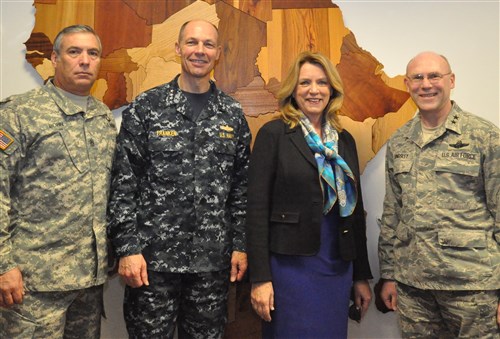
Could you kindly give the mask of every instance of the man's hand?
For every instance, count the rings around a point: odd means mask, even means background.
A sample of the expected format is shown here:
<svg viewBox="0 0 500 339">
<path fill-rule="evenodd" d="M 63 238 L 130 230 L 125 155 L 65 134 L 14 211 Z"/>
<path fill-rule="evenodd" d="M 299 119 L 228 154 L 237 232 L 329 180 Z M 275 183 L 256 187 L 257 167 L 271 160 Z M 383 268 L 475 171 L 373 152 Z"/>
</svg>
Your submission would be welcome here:
<svg viewBox="0 0 500 339">
<path fill-rule="evenodd" d="M 268 322 L 272 321 L 271 316 L 271 311 L 274 311 L 274 291 L 273 286 L 271 281 L 267 282 L 253 283 L 251 289 L 251 303 L 253 308 L 258 315 L 264 320 Z"/>
<path fill-rule="evenodd" d="M 231 282 L 240 281 L 242 280 L 248 266 L 247 259 L 247 255 L 245 252 L 233 251 L 231 259 L 231 265 L 230 280 Z"/>
<path fill-rule="evenodd" d="M 148 276 L 147 271 L 147 264 L 142 254 L 138 254 L 119 258 L 121 259 L 119 261 L 118 272 L 120 276 L 122 276 L 126 284 L 131 287 L 135 288 L 140 287 L 144 285 L 149 286 Z"/>
<path fill-rule="evenodd" d="M 354 283 L 354 298 L 355 298 L 354 302 L 356 306 L 361 310 L 361 317 L 364 317 L 367 311 L 371 301 L 372 297 L 372 293 L 369 284 L 367 280 L 359 280 Z"/>
<path fill-rule="evenodd" d="M 21 304 L 25 293 L 24 290 L 22 276 L 21 271 L 17 267 L 5 273 L 0 275 L 0 307 L 9 307 L 15 304 Z"/>
<path fill-rule="evenodd" d="M 380 295 L 383 301 L 387 308 L 392 310 L 395 311 L 397 310 L 397 297 L 396 282 L 394 281 L 385 281 L 381 289 Z"/>
</svg>

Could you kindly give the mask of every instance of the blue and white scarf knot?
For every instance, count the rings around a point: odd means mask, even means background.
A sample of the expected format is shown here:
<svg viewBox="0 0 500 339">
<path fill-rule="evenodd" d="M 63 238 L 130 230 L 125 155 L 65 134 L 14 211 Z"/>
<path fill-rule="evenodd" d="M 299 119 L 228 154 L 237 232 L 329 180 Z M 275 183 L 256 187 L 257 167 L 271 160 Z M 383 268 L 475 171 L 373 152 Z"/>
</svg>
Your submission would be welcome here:
<svg viewBox="0 0 500 339">
<path fill-rule="evenodd" d="M 323 140 L 318 136 L 308 118 L 303 116 L 300 122 L 307 143 L 311 150 L 315 153 L 315 157 L 318 167 L 318 171 L 320 178 L 320 182 L 324 197 L 323 215 L 326 215 L 333 207 L 338 199 L 340 214 L 343 217 L 350 216 L 353 212 L 357 202 L 357 184 L 354 176 L 351 170 L 345 161 L 338 153 L 338 132 L 328 123 L 323 124 Z"/>
</svg>

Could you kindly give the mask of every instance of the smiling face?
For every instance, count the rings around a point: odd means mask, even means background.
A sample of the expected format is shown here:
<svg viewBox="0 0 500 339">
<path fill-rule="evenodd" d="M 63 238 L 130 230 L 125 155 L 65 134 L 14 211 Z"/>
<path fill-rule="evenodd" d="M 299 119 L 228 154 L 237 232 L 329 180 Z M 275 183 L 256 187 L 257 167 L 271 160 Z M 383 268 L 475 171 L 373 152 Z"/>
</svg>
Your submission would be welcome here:
<svg viewBox="0 0 500 339">
<path fill-rule="evenodd" d="M 216 61 L 219 59 L 221 49 L 218 45 L 218 33 L 216 29 L 211 23 L 203 21 L 190 21 L 184 28 L 178 41 L 175 46 L 176 54 L 181 58 L 182 75 L 188 78 L 207 79 L 210 77 L 210 73 L 215 66 Z"/>
<path fill-rule="evenodd" d="M 295 100 L 299 109 L 312 121 L 318 121 L 321 117 L 325 109 L 329 102 L 332 92 L 332 88 L 324 71 L 320 65 L 312 64 L 307 62 L 302 65 L 300 69 L 298 81 L 293 94 Z"/>
<path fill-rule="evenodd" d="M 51 60 L 55 69 L 54 84 L 58 87 L 73 94 L 82 96 L 89 95 L 91 88 L 97 77 L 99 70 L 101 61 L 99 43 L 95 35 L 91 33 L 83 32 L 69 33 L 63 36 L 58 53 L 52 51 Z"/>
<path fill-rule="evenodd" d="M 447 61 L 441 56 L 435 53 L 429 52 L 424 52 L 412 59 L 408 65 L 405 83 L 412 98 L 422 114 L 433 115 L 437 117 L 443 117 L 447 115 L 452 106 L 450 98 L 451 91 L 455 86 L 455 77 L 451 70 Z M 436 73 L 439 77 L 431 82 L 428 77 L 435 77 Z M 411 80 L 420 77 L 422 81 Z"/>
</svg>

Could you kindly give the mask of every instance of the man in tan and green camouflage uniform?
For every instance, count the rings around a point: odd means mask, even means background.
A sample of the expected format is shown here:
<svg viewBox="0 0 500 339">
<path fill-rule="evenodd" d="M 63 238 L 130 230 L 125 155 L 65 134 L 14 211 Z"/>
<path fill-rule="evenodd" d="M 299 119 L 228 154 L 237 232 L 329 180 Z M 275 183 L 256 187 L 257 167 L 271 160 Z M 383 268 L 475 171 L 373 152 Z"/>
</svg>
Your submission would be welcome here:
<svg viewBox="0 0 500 339">
<path fill-rule="evenodd" d="M 89 94 L 99 70 L 102 50 L 99 39 L 91 27 L 78 25 L 65 28 L 56 37 L 51 59 L 55 69 L 55 76 L 40 88 L 9 98 L 2 102 L 0 111 L 0 338 L 99 338 L 102 309 L 102 293 L 107 274 L 106 209 L 109 190 L 110 171 L 115 145 L 116 129 L 113 116 L 108 108 Z"/>
<path fill-rule="evenodd" d="M 417 116 L 397 131 L 388 142 L 386 160 L 386 192 L 379 244 L 379 254 L 382 278 L 387 279 L 382 288 L 381 297 L 387 307 L 399 312 L 401 329 L 404 338 L 499 338 L 500 242 L 500 160 L 499 129 L 494 124 L 462 110 L 456 103 L 450 100 L 450 93 L 455 85 L 455 76 L 446 58 L 433 52 L 423 52 L 408 63 L 405 83 L 419 110 Z"/>
</svg>

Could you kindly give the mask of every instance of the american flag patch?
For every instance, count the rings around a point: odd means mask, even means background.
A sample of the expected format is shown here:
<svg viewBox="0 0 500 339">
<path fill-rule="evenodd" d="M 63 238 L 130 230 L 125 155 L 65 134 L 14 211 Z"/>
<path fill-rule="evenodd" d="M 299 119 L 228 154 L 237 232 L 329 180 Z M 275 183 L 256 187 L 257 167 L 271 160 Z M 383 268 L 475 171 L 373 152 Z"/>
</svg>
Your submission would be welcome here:
<svg viewBox="0 0 500 339">
<path fill-rule="evenodd" d="M 13 142 L 14 141 L 12 137 L 11 137 L 6 133 L 2 130 L 0 130 L 0 149 L 2 150 L 6 150 Z"/>
</svg>

